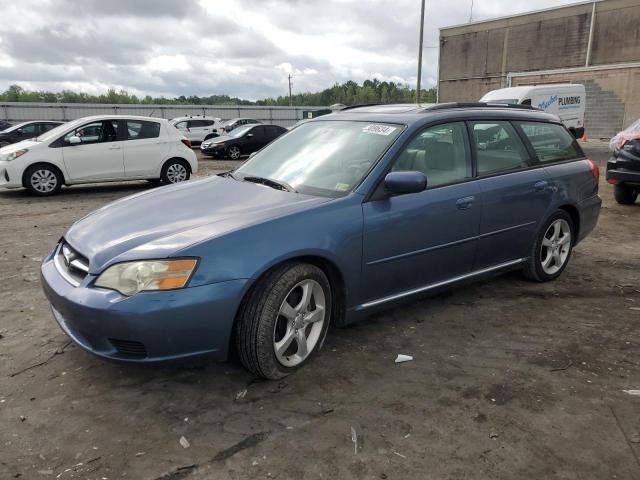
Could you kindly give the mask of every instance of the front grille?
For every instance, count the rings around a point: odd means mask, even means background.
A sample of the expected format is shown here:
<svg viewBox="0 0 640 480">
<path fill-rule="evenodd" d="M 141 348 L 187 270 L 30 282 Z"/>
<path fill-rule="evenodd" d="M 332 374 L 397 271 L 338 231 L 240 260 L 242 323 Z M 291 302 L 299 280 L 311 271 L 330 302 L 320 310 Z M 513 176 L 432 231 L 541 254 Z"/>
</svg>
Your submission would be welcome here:
<svg viewBox="0 0 640 480">
<path fill-rule="evenodd" d="M 119 353 L 126 356 L 133 358 L 143 358 L 147 357 L 147 353 L 145 345 L 141 342 L 128 340 L 112 339 L 110 337 L 109 341 L 117 351 Z"/>
<path fill-rule="evenodd" d="M 58 246 L 54 259 L 56 267 L 61 274 L 71 283 L 75 285 L 79 285 L 89 272 L 89 260 L 70 246 L 64 239 Z"/>
</svg>

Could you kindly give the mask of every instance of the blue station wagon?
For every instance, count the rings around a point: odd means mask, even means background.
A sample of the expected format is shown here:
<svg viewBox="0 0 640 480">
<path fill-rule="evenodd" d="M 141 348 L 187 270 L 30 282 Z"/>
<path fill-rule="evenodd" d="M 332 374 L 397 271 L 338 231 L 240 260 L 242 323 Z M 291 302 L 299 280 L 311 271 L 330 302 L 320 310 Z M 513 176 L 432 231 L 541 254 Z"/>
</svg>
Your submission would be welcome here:
<svg viewBox="0 0 640 480">
<path fill-rule="evenodd" d="M 434 106 L 392 105 L 351 108 L 305 122 L 274 141 L 233 172 L 140 193 L 107 205 L 75 223 L 44 260 L 41 269 L 43 287 L 59 326 L 82 348 L 103 358 L 135 362 L 153 362 L 205 354 L 222 360 L 235 348 L 244 366 L 259 377 L 280 379 L 308 362 L 322 346 L 329 324 L 345 325 L 384 307 L 509 270 L 520 270 L 528 278 L 539 282 L 555 280 L 568 265 L 572 249 L 596 226 L 601 204 L 598 194 L 599 172 L 557 117 L 530 108 L 476 104 L 443 104 Z"/>
</svg>

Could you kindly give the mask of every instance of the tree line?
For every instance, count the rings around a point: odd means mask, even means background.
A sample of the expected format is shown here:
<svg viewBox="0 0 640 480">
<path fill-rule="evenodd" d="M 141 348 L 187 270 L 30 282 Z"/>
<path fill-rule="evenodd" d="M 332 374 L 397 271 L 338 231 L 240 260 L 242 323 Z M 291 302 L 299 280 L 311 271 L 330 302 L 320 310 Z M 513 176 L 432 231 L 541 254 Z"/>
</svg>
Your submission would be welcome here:
<svg viewBox="0 0 640 480">
<path fill-rule="evenodd" d="M 108 89 L 105 94 L 95 95 L 65 90 L 59 92 L 43 91 L 29 91 L 17 85 L 11 85 L 8 89 L 0 93 L 0 101 L 9 102 L 85 103 L 118 104 L 216 105 L 289 106 L 289 96 L 251 101 L 227 95 L 191 96 L 182 95 L 172 98 L 146 96 L 142 97 L 130 93 L 125 90 Z M 393 82 L 381 82 L 374 78 L 373 80 L 365 80 L 362 84 L 352 81 L 336 84 L 319 92 L 306 92 L 292 95 L 293 106 L 316 106 L 337 104 L 352 105 L 376 103 L 415 103 L 415 88 Z M 421 102 L 433 104 L 436 100 L 436 87 L 421 90 Z"/>
</svg>

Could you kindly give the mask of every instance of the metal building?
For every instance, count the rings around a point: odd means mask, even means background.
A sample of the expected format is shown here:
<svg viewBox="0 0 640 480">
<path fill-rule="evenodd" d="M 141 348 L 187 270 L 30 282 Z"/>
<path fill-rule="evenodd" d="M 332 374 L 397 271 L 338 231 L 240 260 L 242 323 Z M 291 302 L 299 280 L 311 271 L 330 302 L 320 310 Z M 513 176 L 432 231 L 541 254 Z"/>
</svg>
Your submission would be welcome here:
<svg viewBox="0 0 640 480">
<path fill-rule="evenodd" d="M 640 0 L 596 0 L 519 15 L 449 27 L 440 29 L 440 49 L 438 90 L 440 102 L 457 101 L 476 101 L 490 90 L 511 86 L 556 83 L 581 83 L 585 85 L 587 97 L 585 122 L 587 134 L 591 137 L 608 138 L 640 117 Z"/>
</svg>

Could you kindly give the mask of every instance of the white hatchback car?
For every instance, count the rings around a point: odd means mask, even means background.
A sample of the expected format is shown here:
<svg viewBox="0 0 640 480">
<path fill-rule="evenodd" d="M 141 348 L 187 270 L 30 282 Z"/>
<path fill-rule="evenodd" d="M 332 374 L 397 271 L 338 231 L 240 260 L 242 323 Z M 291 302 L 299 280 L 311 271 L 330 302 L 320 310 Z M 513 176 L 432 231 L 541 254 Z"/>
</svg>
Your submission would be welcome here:
<svg viewBox="0 0 640 480">
<path fill-rule="evenodd" d="M 165 119 L 131 116 L 103 116 L 81 118 L 61 125 L 33 139 L 22 141 L 0 149 L 0 188 L 26 188 L 35 195 L 50 195 L 58 192 L 63 185 L 147 179 L 171 183 L 185 181 L 197 172 L 198 163 L 189 141 Z"/>
</svg>

